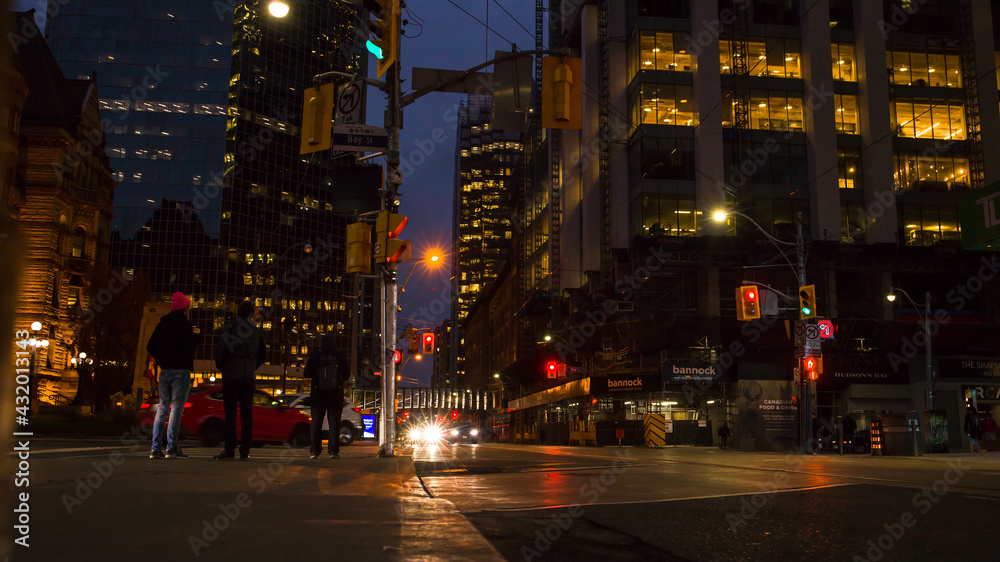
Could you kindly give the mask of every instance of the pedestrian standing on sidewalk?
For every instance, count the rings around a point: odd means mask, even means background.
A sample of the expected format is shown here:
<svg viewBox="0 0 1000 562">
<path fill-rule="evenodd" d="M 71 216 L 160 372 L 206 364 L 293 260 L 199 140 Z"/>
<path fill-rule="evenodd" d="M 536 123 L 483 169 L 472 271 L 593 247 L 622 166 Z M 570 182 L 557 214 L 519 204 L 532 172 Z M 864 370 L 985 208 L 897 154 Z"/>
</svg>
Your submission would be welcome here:
<svg viewBox="0 0 1000 562">
<path fill-rule="evenodd" d="M 723 423 L 720 427 L 718 431 L 718 435 L 720 438 L 720 449 L 725 450 L 728 448 L 728 439 L 730 435 L 730 430 L 727 423 Z"/>
<path fill-rule="evenodd" d="M 972 449 L 972 451 L 977 453 L 981 451 L 980 443 L 980 439 L 982 435 L 981 422 L 976 409 L 970 405 L 964 421 L 964 431 L 969 435 Z"/>
<path fill-rule="evenodd" d="M 195 347 L 201 332 L 188 318 L 191 302 L 182 292 L 175 292 L 171 298 L 172 311 L 161 318 L 149 340 L 146 349 L 161 369 L 159 380 L 159 401 L 154 421 L 150 459 L 160 459 L 187 458 L 178 444 L 181 417 L 190 391 Z M 163 453 L 164 425 L 168 418 L 166 436 L 167 451 Z"/>
<path fill-rule="evenodd" d="M 223 451 L 214 457 L 218 460 L 234 459 L 237 446 L 236 416 L 239 409 L 241 431 L 239 444 L 240 460 L 248 460 L 253 437 L 253 396 L 255 389 L 255 371 L 264 363 L 266 356 L 266 348 L 263 334 L 253 323 L 254 305 L 249 301 L 244 301 L 239 305 L 236 318 L 223 329 L 215 346 L 214 357 L 217 368 L 222 372 L 222 381 L 225 423 L 225 443 Z"/>
<path fill-rule="evenodd" d="M 312 422 L 311 427 L 310 458 L 315 459 L 320 456 L 322 445 L 322 427 L 324 418 L 328 418 L 329 433 L 328 438 L 328 450 L 330 458 L 339 459 L 339 433 L 344 404 L 344 381 L 350 380 L 349 362 L 343 351 L 339 349 L 332 334 L 326 334 L 322 336 L 320 348 L 309 355 L 305 366 L 303 376 L 311 381 L 310 397 Z"/>
</svg>

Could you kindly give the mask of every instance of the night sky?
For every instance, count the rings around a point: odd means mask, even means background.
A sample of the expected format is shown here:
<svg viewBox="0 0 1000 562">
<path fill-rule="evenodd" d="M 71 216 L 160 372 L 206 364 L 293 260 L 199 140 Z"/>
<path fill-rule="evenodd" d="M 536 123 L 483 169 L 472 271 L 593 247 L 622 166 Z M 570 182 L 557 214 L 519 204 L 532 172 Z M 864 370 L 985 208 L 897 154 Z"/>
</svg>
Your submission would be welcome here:
<svg viewBox="0 0 1000 562">
<path fill-rule="evenodd" d="M 511 41 L 521 50 L 534 49 L 534 3 L 526 0 L 408 0 L 402 17 L 409 22 L 405 27 L 401 47 L 403 92 L 408 93 L 412 66 L 463 70 L 492 59 L 495 50 L 510 50 Z M 419 99 L 404 110 L 404 128 L 401 135 L 401 160 L 413 166 L 400 189 L 402 195 L 400 212 L 410 218 L 402 236 L 413 241 L 413 258 L 423 257 L 431 247 L 450 253 L 455 159 L 455 114 L 459 102 L 466 98 L 463 94 L 433 93 Z M 451 262 L 447 257 L 445 263 L 432 269 L 424 263 L 409 263 L 399 266 L 400 285 L 412 268 L 416 267 L 400 300 L 399 328 L 412 321 L 414 327 L 432 330 L 451 314 L 447 310 L 434 315 L 441 307 L 427 306 L 448 286 L 451 273 Z M 410 360 L 403 370 L 403 386 L 429 386 L 431 362 Z M 383 125 L 385 94 L 370 86 L 368 94 L 368 124 Z M 45 11 L 46 0 L 13 0 L 12 9 L 19 11 L 35 8 L 40 20 Z M 369 76 L 374 77 L 375 59 L 371 56 Z"/>
</svg>

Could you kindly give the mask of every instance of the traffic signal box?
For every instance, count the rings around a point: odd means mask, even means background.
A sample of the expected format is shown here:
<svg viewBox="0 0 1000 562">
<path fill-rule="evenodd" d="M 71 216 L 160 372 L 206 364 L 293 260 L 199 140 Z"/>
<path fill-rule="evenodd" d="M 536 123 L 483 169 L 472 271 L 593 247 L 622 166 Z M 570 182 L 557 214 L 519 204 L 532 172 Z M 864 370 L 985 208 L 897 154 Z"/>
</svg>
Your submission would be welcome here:
<svg viewBox="0 0 1000 562">
<path fill-rule="evenodd" d="M 818 374 L 822 373 L 822 357 L 803 357 L 801 367 L 802 377 L 807 380 L 814 381 L 818 379 Z"/>
<path fill-rule="evenodd" d="M 408 341 L 408 346 L 407 350 L 408 354 L 413 355 L 420 353 L 421 347 L 421 341 L 420 334 L 414 331 L 409 334 Z"/>
<path fill-rule="evenodd" d="M 332 141 L 332 130 L 333 112 L 335 101 L 335 86 L 331 84 L 326 84 L 317 88 L 313 87 L 307 88 L 304 94 L 304 102 L 301 135 L 300 155 L 329 149 Z"/>
<path fill-rule="evenodd" d="M 567 365 L 564 363 L 552 360 L 554 361 L 548 361 L 545 365 L 545 370 L 547 378 L 565 378 L 567 370 Z"/>
<path fill-rule="evenodd" d="M 421 350 L 422 354 L 429 355 L 433 354 L 435 349 L 435 334 L 429 332 L 421 335 Z"/>
<path fill-rule="evenodd" d="M 742 286 L 736 289 L 736 301 L 737 317 L 738 321 L 748 321 L 761 318 L 760 307 L 760 296 L 757 286 L 752 285 L 750 286 Z"/>
<path fill-rule="evenodd" d="M 393 263 L 411 260 L 411 245 L 409 240 L 399 240 L 398 236 L 409 221 L 406 216 L 383 211 L 379 213 L 376 223 L 376 239 L 373 251 L 375 263 Z"/>
<path fill-rule="evenodd" d="M 550 56 L 542 58 L 542 126 L 547 128 L 570 129 L 582 129 L 582 58 Z"/>
<path fill-rule="evenodd" d="M 814 318 L 817 316 L 815 293 L 815 285 L 808 285 L 799 287 L 800 317 L 802 320 Z"/>
<path fill-rule="evenodd" d="M 347 258 L 346 273 L 371 274 L 372 245 L 371 242 L 371 226 L 364 223 L 355 223 L 347 226 Z"/>
<path fill-rule="evenodd" d="M 396 61 L 400 33 L 399 28 L 400 0 L 364 0 L 364 7 L 376 18 L 367 23 L 368 30 L 375 38 L 366 42 L 366 47 L 377 59 L 377 78 L 381 78 L 385 73 Z"/>
</svg>

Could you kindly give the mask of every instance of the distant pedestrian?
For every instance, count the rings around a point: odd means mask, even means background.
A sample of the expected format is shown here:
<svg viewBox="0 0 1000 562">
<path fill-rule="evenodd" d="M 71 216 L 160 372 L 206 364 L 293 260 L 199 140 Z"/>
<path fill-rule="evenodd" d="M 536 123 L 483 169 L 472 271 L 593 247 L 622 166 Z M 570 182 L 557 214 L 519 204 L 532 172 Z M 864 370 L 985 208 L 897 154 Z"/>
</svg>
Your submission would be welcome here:
<svg viewBox="0 0 1000 562">
<path fill-rule="evenodd" d="M 981 452 L 980 439 L 982 435 L 982 428 L 980 419 L 976 409 L 972 406 L 969 406 L 964 423 L 964 431 L 969 435 L 972 449 L 973 452 Z"/>
<path fill-rule="evenodd" d="M 239 305 L 236 318 L 225 327 L 217 340 L 214 353 L 216 367 L 221 371 L 225 422 L 225 443 L 223 451 L 214 457 L 218 460 L 233 459 L 237 448 L 236 419 L 238 407 L 240 418 L 240 437 L 239 444 L 240 460 L 248 460 L 253 438 L 253 396 L 255 389 L 255 371 L 264 363 L 266 356 L 266 348 L 263 334 L 253 323 L 254 305 L 249 301 L 244 301 Z"/>
<path fill-rule="evenodd" d="M 188 318 L 191 301 L 182 292 L 175 292 L 171 298 L 172 311 L 161 318 L 149 340 L 146 349 L 161 369 L 159 377 L 159 402 L 154 420 L 152 444 L 150 459 L 188 458 L 181 450 L 178 442 L 181 417 L 190 391 L 195 347 L 201 332 Z M 168 417 L 166 439 L 167 451 L 163 452 L 164 424 Z"/>
<path fill-rule="evenodd" d="M 844 452 L 850 454 L 856 454 L 855 438 L 855 434 L 857 427 L 856 421 L 849 415 L 845 415 L 842 420 L 842 443 Z"/>
<path fill-rule="evenodd" d="M 723 423 L 719 428 L 717 432 L 720 439 L 720 449 L 724 450 L 728 449 L 728 441 L 730 434 L 730 430 L 727 423 Z"/>
<path fill-rule="evenodd" d="M 320 348 L 309 355 L 304 370 L 304 377 L 311 381 L 311 390 L 310 394 L 312 422 L 311 429 L 310 458 L 315 459 L 319 457 L 322 447 L 322 428 L 324 417 L 328 419 L 329 434 L 328 439 L 328 451 L 330 458 L 339 458 L 339 431 L 344 405 L 344 381 L 350 380 L 349 362 L 344 352 L 338 347 L 333 334 L 325 334 L 321 339 Z"/>
</svg>

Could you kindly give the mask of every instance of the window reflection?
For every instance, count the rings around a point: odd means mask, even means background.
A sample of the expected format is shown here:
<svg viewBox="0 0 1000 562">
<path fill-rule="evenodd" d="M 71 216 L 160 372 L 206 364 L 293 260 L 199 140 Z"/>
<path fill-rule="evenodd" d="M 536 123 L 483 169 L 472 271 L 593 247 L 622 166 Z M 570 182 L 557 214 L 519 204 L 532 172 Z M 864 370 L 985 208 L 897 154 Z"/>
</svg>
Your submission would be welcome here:
<svg viewBox="0 0 1000 562">
<path fill-rule="evenodd" d="M 630 60 L 631 76 L 641 70 L 653 70 L 687 72 L 692 72 L 692 58 L 688 49 L 690 42 L 689 35 L 682 33 L 641 31 L 638 42 L 633 43 Z"/>
<path fill-rule="evenodd" d="M 697 214 L 693 197 L 681 195 L 647 193 L 643 195 L 642 204 L 642 213 L 640 229 L 640 235 L 649 236 L 694 236 L 696 232 L 696 222 Z"/>
<path fill-rule="evenodd" d="M 834 94 L 834 102 L 836 106 L 835 113 L 835 126 L 838 133 L 847 134 L 858 134 L 858 109 L 857 96 Z"/>
<path fill-rule="evenodd" d="M 857 80 L 856 75 L 856 66 L 855 47 L 851 44 L 835 44 L 831 45 L 832 64 L 833 80 L 853 82 Z"/>
<path fill-rule="evenodd" d="M 928 246 L 943 241 L 960 241 L 960 229 L 957 214 L 957 208 L 944 206 L 930 205 L 901 204 L 900 209 L 900 225 L 905 243 L 911 246 Z"/>
<path fill-rule="evenodd" d="M 801 48 L 798 40 L 769 38 L 761 41 L 747 41 L 747 63 L 748 71 L 751 76 L 762 76 L 796 78 L 801 77 Z M 728 74 L 732 73 L 733 58 L 731 42 L 721 40 L 719 44 L 720 54 L 720 69 L 723 74 Z"/>
<path fill-rule="evenodd" d="M 750 128 L 754 129 L 788 131 L 803 131 L 803 100 L 799 97 L 790 97 L 787 92 L 779 91 L 752 90 L 750 100 Z M 723 127 L 733 127 L 733 115 L 736 102 L 728 98 L 723 103 Z"/>
<path fill-rule="evenodd" d="M 899 137 L 906 137 L 932 139 L 957 140 L 966 138 L 964 107 L 960 101 L 940 100 L 914 100 L 905 98 L 894 100 L 892 113 L 893 125 Z"/>
<path fill-rule="evenodd" d="M 945 54 L 920 52 L 888 51 L 886 56 L 890 83 L 900 85 L 946 87 L 962 87 L 962 81 L 959 57 L 957 54 Z"/>
<path fill-rule="evenodd" d="M 640 124 L 651 124 L 693 126 L 697 124 L 695 120 L 691 86 L 659 84 L 642 84 L 640 88 L 639 99 L 633 106 L 633 125 Z"/>
<path fill-rule="evenodd" d="M 926 154 L 922 152 L 910 152 L 895 154 L 895 168 L 894 181 L 896 190 L 927 191 L 933 192 L 948 191 L 969 191 L 969 181 L 968 177 L 969 163 L 968 158 L 956 157 L 947 153 L 931 154 Z"/>
</svg>

